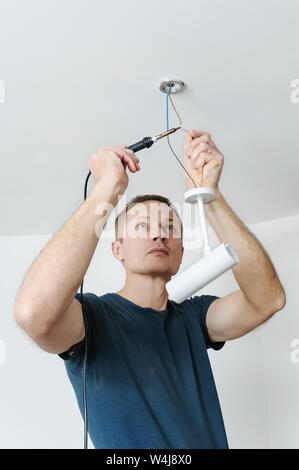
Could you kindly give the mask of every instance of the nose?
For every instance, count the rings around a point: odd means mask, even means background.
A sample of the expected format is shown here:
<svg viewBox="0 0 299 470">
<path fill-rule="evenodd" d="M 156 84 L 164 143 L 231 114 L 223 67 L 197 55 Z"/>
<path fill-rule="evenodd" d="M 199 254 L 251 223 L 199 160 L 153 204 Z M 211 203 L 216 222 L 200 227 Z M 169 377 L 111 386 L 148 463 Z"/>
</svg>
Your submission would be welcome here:
<svg viewBox="0 0 299 470">
<path fill-rule="evenodd" d="M 153 237 L 154 242 L 155 241 L 159 238 L 164 242 L 165 242 L 166 238 L 165 237 L 161 237 L 160 235 L 156 237 Z"/>
<path fill-rule="evenodd" d="M 158 239 L 162 240 L 163 242 L 167 241 L 170 236 L 170 233 L 165 226 L 160 225 L 159 228 L 157 225 L 153 225 L 150 230 L 150 237 L 155 241 Z"/>
</svg>

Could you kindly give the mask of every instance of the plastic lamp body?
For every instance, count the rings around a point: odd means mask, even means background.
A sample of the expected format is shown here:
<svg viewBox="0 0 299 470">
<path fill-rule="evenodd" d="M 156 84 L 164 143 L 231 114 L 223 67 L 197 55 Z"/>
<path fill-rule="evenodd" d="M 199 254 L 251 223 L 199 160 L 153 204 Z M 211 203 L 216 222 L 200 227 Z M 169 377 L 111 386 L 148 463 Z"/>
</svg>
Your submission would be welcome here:
<svg viewBox="0 0 299 470">
<path fill-rule="evenodd" d="M 187 191 L 185 194 L 185 201 L 189 203 L 198 203 L 204 242 L 204 256 L 183 272 L 177 275 L 166 284 L 166 288 L 169 294 L 169 298 L 178 303 L 182 302 L 212 281 L 230 269 L 235 265 L 239 263 L 239 259 L 236 253 L 230 245 L 222 243 L 212 251 L 209 244 L 203 207 L 204 202 L 208 202 L 214 199 L 214 189 L 201 187 Z"/>
<path fill-rule="evenodd" d="M 167 283 L 166 286 L 170 299 L 178 303 L 182 302 L 189 297 L 238 263 L 239 261 L 238 256 L 229 244 L 222 243 L 208 254 L 200 259 L 184 271 L 176 276 Z"/>
</svg>

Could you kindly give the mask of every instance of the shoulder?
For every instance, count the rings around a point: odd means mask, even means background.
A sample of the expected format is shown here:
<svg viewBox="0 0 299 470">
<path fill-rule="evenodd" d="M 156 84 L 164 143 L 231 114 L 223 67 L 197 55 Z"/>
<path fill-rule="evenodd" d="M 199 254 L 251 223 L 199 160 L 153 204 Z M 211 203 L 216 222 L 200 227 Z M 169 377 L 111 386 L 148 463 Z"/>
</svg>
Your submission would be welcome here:
<svg viewBox="0 0 299 470">
<path fill-rule="evenodd" d="M 220 299 L 220 297 L 216 295 L 199 295 L 201 296 L 195 295 L 197 296 L 190 297 L 186 299 L 182 302 L 181 303 L 177 303 L 173 301 L 171 301 L 174 306 L 178 309 L 185 310 L 196 310 L 200 309 L 202 311 L 207 311 L 212 302 L 213 302 L 218 299 Z"/>
</svg>

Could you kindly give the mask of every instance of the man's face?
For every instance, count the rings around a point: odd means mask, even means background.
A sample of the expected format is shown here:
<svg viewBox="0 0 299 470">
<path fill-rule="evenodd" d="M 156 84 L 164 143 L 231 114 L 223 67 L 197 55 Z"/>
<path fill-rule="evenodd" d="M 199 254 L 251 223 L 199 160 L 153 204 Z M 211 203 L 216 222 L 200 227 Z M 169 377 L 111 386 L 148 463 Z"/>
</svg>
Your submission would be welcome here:
<svg viewBox="0 0 299 470">
<path fill-rule="evenodd" d="M 117 240 L 112 243 L 112 249 L 115 257 L 121 261 L 127 271 L 134 273 L 158 275 L 170 280 L 172 275 L 176 274 L 179 269 L 181 263 L 184 250 L 181 240 L 181 222 L 177 215 L 163 202 L 153 200 L 149 200 L 137 204 L 128 210 L 126 217 L 120 225 L 120 233 L 123 237 L 122 241 Z M 166 253 L 151 252 L 154 249 L 162 249 L 166 250 Z"/>
</svg>

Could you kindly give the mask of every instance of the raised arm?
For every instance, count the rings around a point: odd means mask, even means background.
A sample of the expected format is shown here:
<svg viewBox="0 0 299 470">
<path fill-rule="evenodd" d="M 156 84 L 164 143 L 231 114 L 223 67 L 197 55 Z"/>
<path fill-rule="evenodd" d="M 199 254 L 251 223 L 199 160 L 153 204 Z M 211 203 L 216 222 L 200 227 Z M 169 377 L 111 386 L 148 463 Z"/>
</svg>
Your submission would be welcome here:
<svg viewBox="0 0 299 470">
<path fill-rule="evenodd" d="M 138 157 L 124 146 L 102 147 L 87 162 L 95 181 L 95 185 L 92 191 L 81 206 L 53 237 L 35 260 L 27 273 L 16 297 L 14 307 L 14 315 L 19 326 L 43 349 L 52 353 L 60 353 L 66 350 L 72 345 L 82 340 L 85 334 L 81 303 L 74 298 L 90 263 L 102 232 L 112 211 L 118 202 L 118 196 L 123 194 L 128 184 L 127 165 L 132 173 L 138 171 Z"/>
<path fill-rule="evenodd" d="M 283 309 L 286 303 L 286 295 L 275 269 L 266 251 L 255 236 L 237 216 L 226 201 L 219 189 L 218 184 L 224 162 L 224 157 L 211 138 L 210 133 L 193 130 L 189 130 L 184 147 L 184 164 L 191 174 L 197 186 L 208 187 L 213 189 L 215 193 L 215 198 L 204 206 L 206 216 L 218 237 L 220 242 L 231 245 L 241 261 L 231 269 L 240 289 L 212 302 L 206 316 L 206 323 L 211 341 L 224 341 L 241 337 L 269 319 L 273 314 Z M 191 190 L 192 186 L 189 178 L 184 175 L 187 185 Z"/>
</svg>

